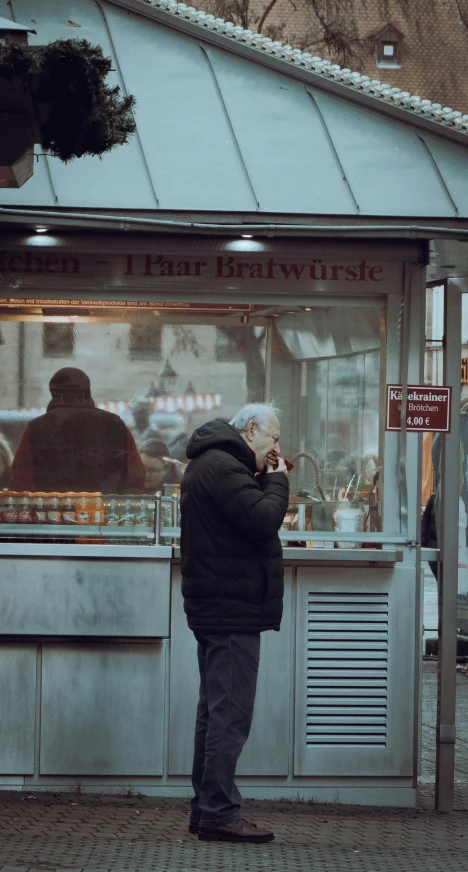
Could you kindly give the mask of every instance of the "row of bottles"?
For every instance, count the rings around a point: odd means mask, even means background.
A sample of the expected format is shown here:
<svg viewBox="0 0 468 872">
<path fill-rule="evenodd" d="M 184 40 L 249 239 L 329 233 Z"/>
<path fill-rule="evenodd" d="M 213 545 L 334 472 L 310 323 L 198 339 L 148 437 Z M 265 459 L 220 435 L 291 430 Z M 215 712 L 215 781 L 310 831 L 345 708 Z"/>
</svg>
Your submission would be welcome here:
<svg viewBox="0 0 468 872">
<path fill-rule="evenodd" d="M 5 492 L 0 494 L 0 524 L 44 524 L 89 525 L 98 526 L 109 525 L 132 526 L 150 526 L 153 522 L 153 510 L 150 496 L 127 496 L 113 495 L 105 496 L 100 493 L 57 493 Z"/>
</svg>

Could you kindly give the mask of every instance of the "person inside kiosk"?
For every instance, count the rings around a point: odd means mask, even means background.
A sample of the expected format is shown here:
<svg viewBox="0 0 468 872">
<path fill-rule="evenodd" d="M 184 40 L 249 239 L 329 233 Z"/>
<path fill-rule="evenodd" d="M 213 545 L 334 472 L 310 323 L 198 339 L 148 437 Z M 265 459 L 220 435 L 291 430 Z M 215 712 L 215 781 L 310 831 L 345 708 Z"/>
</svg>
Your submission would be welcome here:
<svg viewBox="0 0 468 872">
<path fill-rule="evenodd" d="M 145 470 L 131 433 L 119 416 L 96 407 L 91 395 L 90 380 L 81 369 L 67 367 L 56 371 L 49 383 L 51 398 L 46 412 L 26 425 L 16 451 L 11 470 L 10 489 L 14 491 L 111 493 L 116 494 L 142 492 L 145 484 Z"/>
</svg>

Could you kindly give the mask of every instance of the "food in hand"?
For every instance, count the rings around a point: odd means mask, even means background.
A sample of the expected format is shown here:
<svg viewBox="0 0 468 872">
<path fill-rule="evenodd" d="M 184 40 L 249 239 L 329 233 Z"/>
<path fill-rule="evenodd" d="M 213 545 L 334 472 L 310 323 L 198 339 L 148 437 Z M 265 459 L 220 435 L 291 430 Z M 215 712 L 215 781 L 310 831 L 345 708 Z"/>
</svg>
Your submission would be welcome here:
<svg viewBox="0 0 468 872">
<path fill-rule="evenodd" d="M 266 459 L 266 465 L 268 466 L 272 466 L 274 470 L 278 467 L 279 461 L 279 457 L 277 453 L 273 451 L 272 451 L 267 454 Z"/>
<path fill-rule="evenodd" d="M 275 452 L 271 450 L 266 457 L 267 466 L 272 466 L 275 471 L 279 464 L 279 455 Z M 286 468 L 288 472 L 295 467 L 290 461 L 285 458 L 283 458 Z"/>
</svg>

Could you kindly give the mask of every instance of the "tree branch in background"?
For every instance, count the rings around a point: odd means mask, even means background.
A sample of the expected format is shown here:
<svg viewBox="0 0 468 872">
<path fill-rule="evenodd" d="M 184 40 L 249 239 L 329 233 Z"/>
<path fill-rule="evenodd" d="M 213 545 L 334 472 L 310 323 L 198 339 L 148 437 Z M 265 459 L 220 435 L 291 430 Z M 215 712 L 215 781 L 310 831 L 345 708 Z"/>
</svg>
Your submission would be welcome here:
<svg viewBox="0 0 468 872">
<path fill-rule="evenodd" d="M 262 351 L 263 344 L 266 334 L 266 329 L 257 335 L 253 326 L 232 326 L 226 327 L 218 326 L 218 330 L 226 335 L 235 345 L 245 363 L 246 371 L 246 385 L 247 393 L 246 402 L 264 402 L 265 382 L 265 363 Z"/>
<path fill-rule="evenodd" d="M 460 0 L 455 0 L 455 1 L 458 11 L 460 18 L 463 24 L 468 28 L 468 11 L 463 11 L 462 9 Z"/>
<path fill-rule="evenodd" d="M 266 19 L 276 4 L 277 0 L 271 0 L 264 9 L 257 26 L 257 33 L 261 33 Z"/>
</svg>

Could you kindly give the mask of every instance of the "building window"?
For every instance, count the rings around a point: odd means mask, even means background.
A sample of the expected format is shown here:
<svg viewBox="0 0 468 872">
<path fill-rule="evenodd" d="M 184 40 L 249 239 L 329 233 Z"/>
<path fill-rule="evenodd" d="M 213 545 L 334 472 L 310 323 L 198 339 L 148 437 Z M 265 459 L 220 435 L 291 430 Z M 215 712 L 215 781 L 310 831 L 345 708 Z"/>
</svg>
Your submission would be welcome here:
<svg viewBox="0 0 468 872">
<path fill-rule="evenodd" d="M 160 359 L 162 354 L 162 327 L 158 325 L 134 324 L 130 325 L 129 340 L 129 354 L 130 358 L 135 360 L 142 359 Z"/>
<path fill-rule="evenodd" d="M 378 67 L 400 67 L 402 60 L 402 47 L 403 35 L 392 25 L 388 25 L 375 36 L 376 56 L 376 63 Z"/>
<path fill-rule="evenodd" d="M 397 43 L 383 43 L 383 57 L 389 59 L 394 59 L 397 54 Z"/>
<path fill-rule="evenodd" d="M 44 323 L 42 326 L 42 344 L 44 357 L 69 357 L 74 354 L 75 334 L 73 324 L 50 323 Z"/>
</svg>

